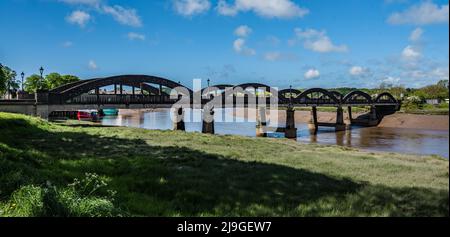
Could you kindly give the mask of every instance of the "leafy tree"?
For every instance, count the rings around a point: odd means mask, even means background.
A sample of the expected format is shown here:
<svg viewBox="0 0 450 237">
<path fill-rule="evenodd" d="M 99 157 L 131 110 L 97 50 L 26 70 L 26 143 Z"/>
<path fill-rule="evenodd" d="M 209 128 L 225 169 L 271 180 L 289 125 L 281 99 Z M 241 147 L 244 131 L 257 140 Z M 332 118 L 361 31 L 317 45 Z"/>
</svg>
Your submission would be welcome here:
<svg viewBox="0 0 450 237">
<path fill-rule="evenodd" d="M 7 87 L 6 86 L 6 79 L 5 74 L 4 74 L 2 69 L 3 67 L 4 66 L 0 66 L 0 95 L 4 93 L 5 92 Z"/>
<path fill-rule="evenodd" d="M 46 76 L 45 81 L 46 84 L 48 89 L 53 89 L 62 86 L 62 85 L 78 81 L 81 80 L 77 77 L 72 75 L 63 75 L 63 76 L 57 73 L 50 73 L 50 74 Z"/>
<path fill-rule="evenodd" d="M 436 84 L 441 87 L 446 88 L 448 89 L 449 85 L 449 80 L 441 80 Z"/>
<path fill-rule="evenodd" d="M 448 88 L 444 86 L 437 84 L 436 85 L 432 85 L 424 87 L 425 88 L 420 89 L 425 95 L 425 99 L 443 99 L 448 98 Z"/>
<path fill-rule="evenodd" d="M 51 89 L 54 88 L 58 87 L 62 81 L 62 76 L 58 73 L 49 73 L 45 78 L 45 83 L 47 84 L 47 88 Z"/>
<path fill-rule="evenodd" d="M 47 83 L 44 82 L 46 81 L 42 81 L 40 76 L 35 74 L 32 75 L 28 77 L 27 77 L 24 83 L 24 90 L 29 93 L 34 93 L 38 90 L 36 89 L 48 89 Z"/>
<path fill-rule="evenodd" d="M 17 76 L 16 72 L 12 70 L 8 67 L 7 66 L 3 66 L 1 69 L 3 78 L 5 79 L 2 80 L 4 84 L 4 88 L 2 92 L 5 93 L 5 91 L 10 95 L 14 93 L 19 89 L 19 85 L 17 81 L 16 80 L 16 76 Z"/>
<path fill-rule="evenodd" d="M 76 82 L 81 80 L 76 76 L 70 75 L 64 75 L 62 76 L 63 82 L 60 86 L 66 84 Z"/>
</svg>

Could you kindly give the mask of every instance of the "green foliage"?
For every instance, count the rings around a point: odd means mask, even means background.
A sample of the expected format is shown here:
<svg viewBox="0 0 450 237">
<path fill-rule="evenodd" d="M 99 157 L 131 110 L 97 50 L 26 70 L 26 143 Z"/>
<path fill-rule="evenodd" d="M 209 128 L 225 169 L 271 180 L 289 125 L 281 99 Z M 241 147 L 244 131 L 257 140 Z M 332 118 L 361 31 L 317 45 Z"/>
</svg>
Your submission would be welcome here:
<svg viewBox="0 0 450 237">
<path fill-rule="evenodd" d="M 78 81 L 81 80 L 77 77 L 72 75 L 61 75 L 57 73 L 50 73 L 42 80 L 40 76 L 35 74 L 31 75 L 32 76 L 27 77 L 24 83 L 24 90 L 28 92 L 28 93 L 32 93 L 36 92 L 37 87 L 38 88 L 42 90 L 49 90 L 62 86 L 62 85 Z"/>
<path fill-rule="evenodd" d="M 23 217 L 30 216 L 37 217 L 41 216 L 54 217 L 99 217 L 118 216 L 123 215 L 121 211 L 113 205 L 115 192 L 108 190 L 108 195 L 99 195 L 100 189 L 104 188 L 108 185 L 102 178 L 95 174 L 87 173 L 85 177 L 79 181 L 77 179 L 66 187 L 60 188 L 53 186 L 48 182 L 46 187 L 31 185 L 22 186 L 11 195 L 11 199 L 5 204 L 0 212 L 0 216 L 8 216 Z"/>
<path fill-rule="evenodd" d="M 2 66 L 0 75 L 0 83 L 2 84 L 0 87 L 0 93 L 2 94 L 6 92 L 11 93 L 12 93 L 18 89 L 19 89 L 19 85 L 16 79 L 17 73 L 8 67 L 6 66 Z"/>
<path fill-rule="evenodd" d="M 38 89 L 41 90 L 45 90 L 47 89 L 47 85 L 42 79 L 39 75 L 35 74 L 31 75 L 32 76 L 27 77 L 24 83 L 24 90 L 29 93 L 35 93 Z"/>
<path fill-rule="evenodd" d="M 0 94 L 3 94 L 6 90 L 7 86 L 6 88 L 6 77 L 3 71 L 4 70 L 0 70 Z"/>
<path fill-rule="evenodd" d="M 47 88 L 49 89 L 53 89 L 69 83 L 75 82 L 80 80 L 78 77 L 70 75 L 61 75 L 57 73 L 51 73 L 45 77 L 45 83 L 47 84 Z"/>
</svg>

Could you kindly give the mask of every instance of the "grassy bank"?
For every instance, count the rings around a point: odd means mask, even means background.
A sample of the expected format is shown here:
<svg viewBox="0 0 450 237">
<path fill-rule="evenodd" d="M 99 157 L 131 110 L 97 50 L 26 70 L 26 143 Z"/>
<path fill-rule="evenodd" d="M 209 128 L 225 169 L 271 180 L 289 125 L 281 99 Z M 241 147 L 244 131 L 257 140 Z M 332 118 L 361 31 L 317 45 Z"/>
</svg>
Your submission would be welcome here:
<svg viewBox="0 0 450 237">
<path fill-rule="evenodd" d="M 449 216 L 449 162 L 436 157 L 419 157 L 396 154 L 366 153 L 351 149 L 332 146 L 304 145 L 288 140 L 279 139 L 247 138 L 235 136 L 216 136 L 170 131 L 155 131 L 127 128 L 86 126 L 82 125 L 59 125 L 26 116 L 0 113 L 0 216 L 214 216 Z"/>
</svg>

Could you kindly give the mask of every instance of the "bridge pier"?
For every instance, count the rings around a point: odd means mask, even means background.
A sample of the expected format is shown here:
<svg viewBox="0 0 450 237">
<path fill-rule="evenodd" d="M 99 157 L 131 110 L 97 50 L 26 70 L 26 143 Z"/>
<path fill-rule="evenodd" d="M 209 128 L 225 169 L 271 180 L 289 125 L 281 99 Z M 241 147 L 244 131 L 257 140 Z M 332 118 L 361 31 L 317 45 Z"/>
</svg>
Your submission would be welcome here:
<svg viewBox="0 0 450 237">
<path fill-rule="evenodd" d="M 355 119 L 351 118 L 350 119 L 352 125 L 365 126 L 369 127 L 376 126 L 379 124 L 382 118 L 379 118 L 375 106 L 371 106 L 370 109 L 369 113 L 368 113 L 361 115 Z"/>
<path fill-rule="evenodd" d="M 205 107 L 203 111 L 202 128 L 202 133 L 209 134 L 215 134 L 214 123 L 214 112 L 213 107 Z"/>
<path fill-rule="evenodd" d="M 351 122 L 353 118 L 352 115 L 352 107 L 350 106 L 348 106 L 348 113 L 349 119 Z"/>
<path fill-rule="evenodd" d="M 295 125 L 295 111 L 293 107 L 291 106 L 289 106 L 286 112 L 286 120 L 285 137 L 287 138 L 294 139 L 292 138 L 297 138 L 297 129 Z"/>
<path fill-rule="evenodd" d="M 311 119 L 309 125 L 309 129 L 312 130 L 313 133 L 316 134 L 318 130 L 318 122 L 317 111 L 317 107 L 315 106 L 313 106 L 311 112 Z"/>
<path fill-rule="evenodd" d="M 345 131 L 346 129 L 346 124 L 344 122 L 344 115 L 343 110 L 341 106 L 340 105 L 337 109 L 336 119 L 335 130 L 336 131 Z"/>
<path fill-rule="evenodd" d="M 184 113 L 184 109 L 182 108 L 177 108 L 179 109 L 175 109 L 174 114 L 174 123 L 173 130 L 185 131 Z"/>
<path fill-rule="evenodd" d="M 266 108 L 264 107 L 258 107 L 257 116 L 256 135 L 258 137 L 267 137 L 267 127 L 266 112 Z"/>
</svg>

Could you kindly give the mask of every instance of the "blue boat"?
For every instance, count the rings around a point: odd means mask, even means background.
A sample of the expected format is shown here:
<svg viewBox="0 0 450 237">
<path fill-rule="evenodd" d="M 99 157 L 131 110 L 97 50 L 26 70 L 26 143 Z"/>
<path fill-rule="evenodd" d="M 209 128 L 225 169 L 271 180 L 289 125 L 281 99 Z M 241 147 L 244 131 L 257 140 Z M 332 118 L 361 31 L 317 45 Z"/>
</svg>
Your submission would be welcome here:
<svg viewBox="0 0 450 237">
<path fill-rule="evenodd" d="M 103 109 L 103 114 L 106 116 L 117 116 L 119 112 L 119 110 L 115 108 L 106 108 L 108 109 Z"/>
</svg>

